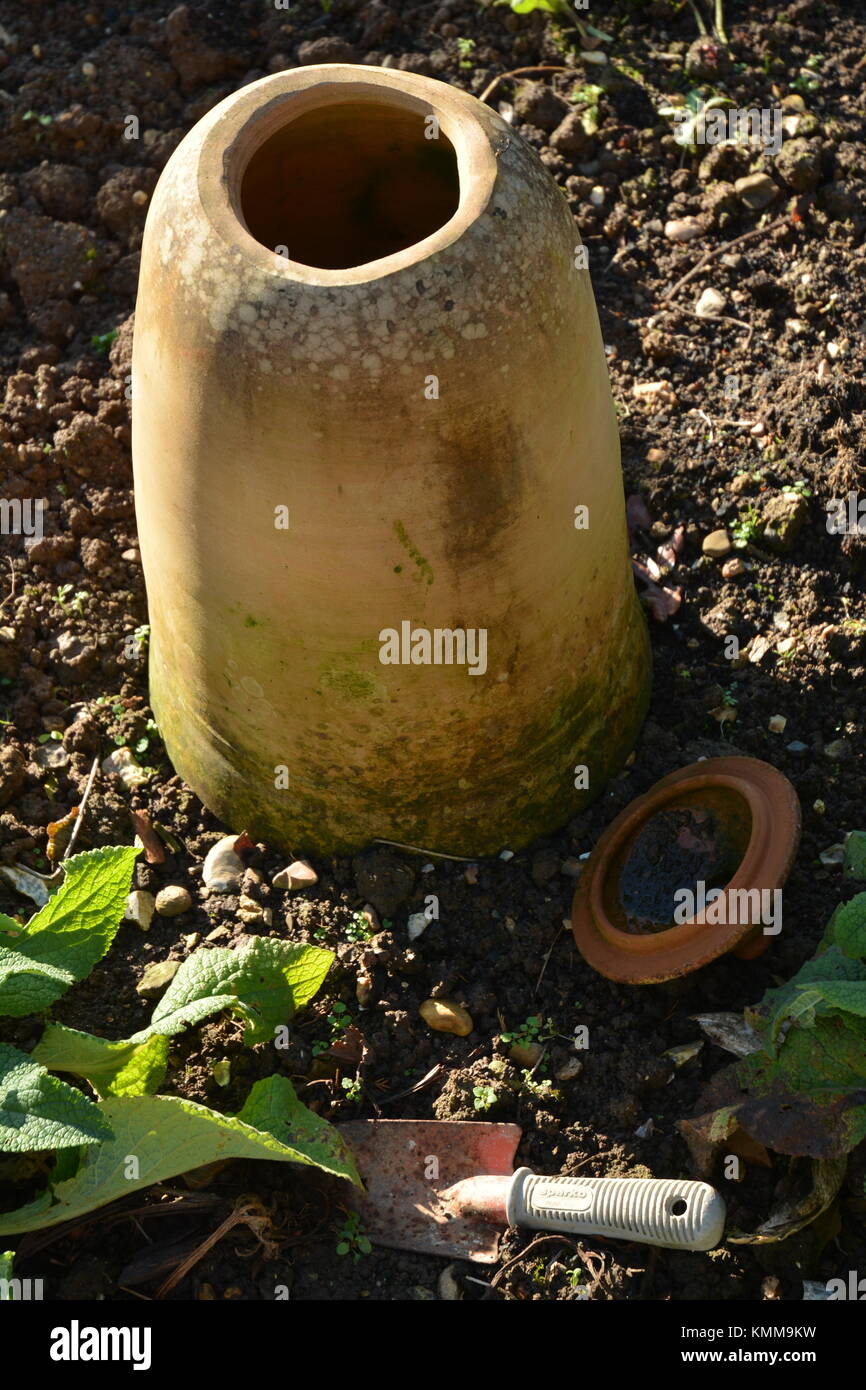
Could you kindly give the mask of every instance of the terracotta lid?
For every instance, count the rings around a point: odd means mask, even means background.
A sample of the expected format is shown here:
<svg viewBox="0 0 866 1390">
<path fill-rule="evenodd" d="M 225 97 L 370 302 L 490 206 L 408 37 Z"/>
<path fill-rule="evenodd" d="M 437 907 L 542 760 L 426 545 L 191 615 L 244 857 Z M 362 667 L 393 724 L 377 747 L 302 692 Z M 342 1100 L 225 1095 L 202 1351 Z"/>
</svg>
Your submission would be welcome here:
<svg viewBox="0 0 866 1390">
<path fill-rule="evenodd" d="M 684 975 L 731 951 L 747 959 L 762 953 L 783 927 L 780 890 L 791 868 L 799 842 L 801 818 L 797 794 L 788 779 L 766 762 L 746 757 L 726 757 L 694 763 L 667 776 L 629 804 L 601 835 L 584 869 L 573 900 L 572 927 L 576 943 L 586 962 L 608 978 L 634 984 L 658 982 Z"/>
</svg>

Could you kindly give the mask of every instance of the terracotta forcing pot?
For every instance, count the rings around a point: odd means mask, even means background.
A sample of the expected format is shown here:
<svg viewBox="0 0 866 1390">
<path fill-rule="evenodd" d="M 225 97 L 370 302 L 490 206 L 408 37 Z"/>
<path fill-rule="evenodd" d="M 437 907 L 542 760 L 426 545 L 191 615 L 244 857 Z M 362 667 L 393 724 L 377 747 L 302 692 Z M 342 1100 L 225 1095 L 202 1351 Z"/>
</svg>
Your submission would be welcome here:
<svg viewBox="0 0 866 1390">
<path fill-rule="evenodd" d="M 633 984 L 654 983 L 686 974 L 729 951 L 747 959 L 761 954 L 782 928 L 780 890 L 791 869 L 799 842 L 801 817 L 797 795 L 789 780 L 766 762 L 746 757 L 727 757 L 691 764 L 658 781 L 646 794 L 633 800 L 601 835 L 580 878 L 573 901 L 572 928 L 576 943 L 586 962 L 610 979 Z M 687 898 L 676 895 L 685 888 L 691 895 L 692 910 L 686 911 Z"/>
<path fill-rule="evenodd" d="M 399 71 L 329 64 L 280 73 L 249 85 L 213 108 L 176 149 L 155 190 L 144 237 L 133 359 L 133 441 L 136 505 L 151 624 L 150 680 L 154 711 L 176 769 L 217 815 L 275 844 L 323 852 L 352 849 L 378 836 L 468 856 L 519 845 L 560 824 L 600 791 L 632 747 L 648 697 L 648 641 L 629 571 L 617 432 L 591 286 L 567 203 L 535 155 L 495 113 L 458 89 Z"/>
</svg>

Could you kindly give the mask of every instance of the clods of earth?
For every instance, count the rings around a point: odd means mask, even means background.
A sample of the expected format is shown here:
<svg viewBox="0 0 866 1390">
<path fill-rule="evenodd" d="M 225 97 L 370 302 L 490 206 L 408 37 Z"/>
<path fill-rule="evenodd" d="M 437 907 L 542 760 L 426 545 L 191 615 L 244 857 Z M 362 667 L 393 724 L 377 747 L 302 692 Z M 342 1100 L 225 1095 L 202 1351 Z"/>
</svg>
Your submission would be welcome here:
<svg viewBox="0 0 866 1390">
<path fill-rule="evenodd" d="M 729 43 L 699 42 L 689 6 L 612 0 L 597 22 L 612 39 L 584 42 L 546 14 L 458 0 L 407 5 L 299 0 L 288 12 L 243 0 L 180 4 L 93 0 L 72 10 L 7 0 L 0 30 L 0 269 L 0 469 L 4 499 L 47 498 L 43 538 L 0 537 L 0 861 L 47 871 L 49 829 L 79 804 L 94 758 L 100 763 L 77 848 L 130 843 L 138 827 L 161 825 L 164 858 L 136 866 L 137 917 L 123 925 L 107 957 L 53 1011 L 59 1022 L 115 1038 L 141 1027 L 176 965 L 204 941 L 230 945 L 257 934 L 329 946 L 338 957 L 321 997 L 300 1017 L 287 1052 L 241 1046 L 239 1027 L 223 1017 L 175 1040 L 165 1091 L 234 1112 L 256 1079 L 283 1070 L 306 1103 L 334 1121 L 373 1116 L 517 1121 L 525 1131 L 518 1159 L 540 1172 L 672 1176 L 691 1172 L 679 1123 L 729 1056 L 700 1033 L 694 1014 L 744 1009 L 810 957 L 835 906 L 854 892 L 831 849 L 863 824 L 866 616 L 862 587 L 866 538 L 827 530 L 827 504 L 866 491 L 859 441 L 864 421 L 866 23 L 844 3 L 726 4 Z M 141 232 L 155 180 L 184 133 L 228 92 L 269 72 L 327 60 L 379 64 L 434 76 L 486 97 L 535 148 L 561 187 L 587 249 L 619 418 L 635 567 L 652 632 L 655 679 L 651 711 L 631 761 L 591 810 L 528 850 L 470 865 L 374 847 L 351 860 L 315 861 L 296 883 L 271 845 L 251 845 L 237 887 L 203 891 L 202 863 L 226 832 L 171 770 L 146 701 L 147 612 L 135 528 L 130 465 L 130 357 Z M 581 859 L 624 804 L 678 765 L 734 751 L 770 760 L 794 782 L 803 808 L 803 843 L 785 891 L 784 930 L 758 962 L 727 958 L 670 985 L 626 989 L 593 973 L 576 954 L 566 921 Z M 117 1211 L 18 1241 L 20 1274 L 44 1278 L 50 1298 L 151 1298 L 168 1270 L 221 1223 L 239 1195 L 254 1192 L 269 1216 L 269 1243 L 233 1229 L 171 1291 L 175 1299 L 374 1298 L 489 1297 L 471 1267 L 393 1251 L 339 1256 L 340 1192 L 298 1168 L 239 1162 L 171 1184 L 190 1200 L 158 1222 L 154 1192 Z M 862 1143 L 830 1214 L 786 1242 L 695 1255 L 595 1240 L 539 1250 L 508 1265 L 494 1296 L 518 1299 L 801 1299 L 803 1286 L 865 1265 Z M 671 114 L 693 90 L 727 95 L 736 107 L 782 107 L 785 127 L 780 151 L 733 143 L 687 149 L 675 142 Z M 752 1232 L 772 1211 L 781 1168 L 748 1163 L 738 1183 L 717 1174 L 733 1227 Z M 0 1038 L 29 1051 L 42 1025 L 25 1019 L 0 1026 Z M 509 1233 L 502 1259 L 517 1257 L 533 1237 Z M 0 910 L 20 913 L 23 901 L 5 884 Z M 421 921 L 429 894 L 438 899 L 438 919 Z M 344 1047 L 322 1059 L 336 1025 Z M 541 70 L 489 85 L 508 70 Z"/>
</svg>

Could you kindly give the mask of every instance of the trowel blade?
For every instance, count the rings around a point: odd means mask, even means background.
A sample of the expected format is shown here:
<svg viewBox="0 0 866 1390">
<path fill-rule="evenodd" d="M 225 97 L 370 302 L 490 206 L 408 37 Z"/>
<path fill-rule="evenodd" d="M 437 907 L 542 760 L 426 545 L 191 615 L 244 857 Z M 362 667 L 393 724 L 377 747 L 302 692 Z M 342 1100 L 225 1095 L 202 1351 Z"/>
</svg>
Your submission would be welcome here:
<svg viewBox="0 0 866 1390">
<path fill-rule="evenodd" d="M 354 1190 L 349 1200 L 362 1218 L 369 1240 L 380 1245 L 451 1258 L 465 1258 L 481 1263 L 493 1263 L 497 1258 L 500 1231 L 478 1217 L 458 1213 L 442 1199 L 442 1194 L 460 1180 L 480 1175 L 511 1175 L 522 1131 L 517 1125 L 486 1122 L 390 1120 L 361 1120 L 338 1125 L 342 1136 L 351 1148 L 366 1189 L 363 1194 Z"/>
</svg>

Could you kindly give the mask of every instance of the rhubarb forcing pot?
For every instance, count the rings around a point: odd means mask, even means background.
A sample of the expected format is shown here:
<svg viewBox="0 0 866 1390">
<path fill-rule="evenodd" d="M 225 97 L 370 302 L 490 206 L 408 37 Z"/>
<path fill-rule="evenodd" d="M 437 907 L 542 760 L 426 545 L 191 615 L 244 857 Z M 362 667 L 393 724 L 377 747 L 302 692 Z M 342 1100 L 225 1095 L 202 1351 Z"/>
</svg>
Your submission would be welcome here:
<svg viewBox="0 0 866 1390">
<path fill-rule="evenodd" d="M 612 980 L 634 984 L 654 983 L 684 975 L 729 951 L 748 960 L 762 953 L 783 930 L 782 891 L 800 843 L 801 813 L 795 789 L 785 776 L 763 760 L 733 756 L 693 763 L 659 780 L 648 792 L 632 801 L 601 835 L 580 878 L 573 902 L 572 927 L 578 949 L 590 965 Z"/>
<path fill-rule="evenodd" d="M 567 203 L 536 156 L 497 115 L 467 94 L 433 80 L 393 70 L 331 65 L 278 73 L 245 87 L 209 111 L 174 152 L 154 194 L 144 237 L 133 359 L 133 441 L 136 505 L 151 624 L 150 677 L 153 708 L 173 764 L 208 807 L 233 827 L 299 851 L 346 851 L 381 837 L 454 854 L 481 855 L 552 830 L 598 793 L 632 748 L 648 696 L 648 641 L 629 571 L 617 434 L 593 296 Z"/>
</svg>

